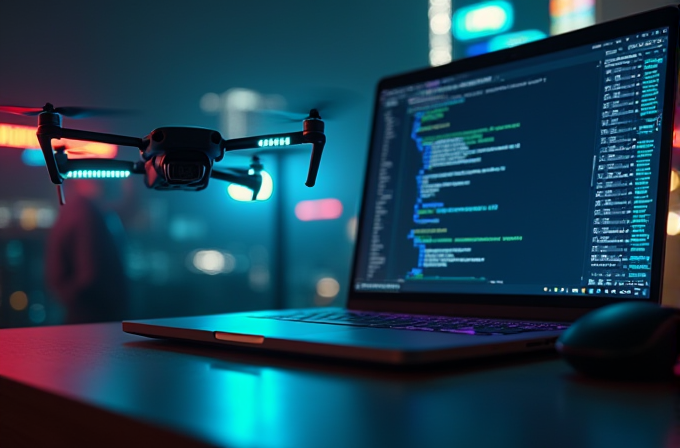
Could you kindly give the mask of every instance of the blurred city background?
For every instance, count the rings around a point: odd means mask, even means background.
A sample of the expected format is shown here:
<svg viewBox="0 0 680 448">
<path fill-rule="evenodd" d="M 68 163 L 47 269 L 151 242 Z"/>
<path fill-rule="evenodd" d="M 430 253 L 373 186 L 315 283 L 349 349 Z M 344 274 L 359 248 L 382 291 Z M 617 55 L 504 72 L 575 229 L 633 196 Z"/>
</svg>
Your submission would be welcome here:
<svg viewBox="0 0 680 448">
<path fill-rule="evenodd" d="M 0 114 L 0 327 L 61 324 L 65 322 L 189 315 L 272 308 L 344 305 L 347 291 L 357 214 L 365 167 L 374 88 L 381 77 L 517 45 L 673 2 L 657 0 L 520 0 L 508 1 L 443 0 L 310 2 L 246 1 L 140 2 L 25 2 L 10 0 L 0 10 L 0 104 L 40 107 L 48 101 L 58 106 L 85 106 L 115 108 L 131 112 L 107 118 L 63 119 L 66 127 L 141 137 L 162 126 L 200 126 L 219 130 L 225 138 L 301 130 L 301 122 L 286 121 L 278 111 L 305 113 L 317 106 L 326 123 L 328 141 L 315 188 L 304 187 L 310 148 L 302 145 L 260 155 L 271 182 L 257 202 L 243 201 L 243 190 L 214 179 L 203 192 L 167 192 L 146 190 L 141 176 L 66 182 L 66 196 L 76 203 L 60 208 L 35 138 L 36 118 Z M 57 268 L 49 273 L 61 257 L 79 257 L 75 241 L 85 241 L 85 227 L 98 220 L 101 233 L 92 233 L 85 264 L 101 255 L 122 267 L 97 280 L 98 294 L 114 296 L 121 306 L 107 314 L 71 319 Z M 680 237 L 669 236 L 664 302 L 680 304 L 680 281 L 675 271 L 680 263 Z M 138 159 L 137 149 L 63 141 L 72 156 Z M 82 198 L 94 206 L 93 216 L 85 220 L 61 218 Z M 668 234 L 680 234 L 680 201 L 677 190 L 672 195 Z M 248 167 L 250 155 L 229 154 L 215 167 Z M 71 237 L 60 237 L 59 227 L 70 228 Z"/>
</svg>

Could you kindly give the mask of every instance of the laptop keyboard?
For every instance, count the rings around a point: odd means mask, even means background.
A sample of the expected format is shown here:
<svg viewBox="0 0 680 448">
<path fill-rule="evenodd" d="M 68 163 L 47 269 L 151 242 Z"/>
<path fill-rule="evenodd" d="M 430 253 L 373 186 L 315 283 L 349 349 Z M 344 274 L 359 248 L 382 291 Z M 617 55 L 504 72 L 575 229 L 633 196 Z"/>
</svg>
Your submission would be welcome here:
<svg viewBox="0 0 680 448">
<path fill-rule="evenodd" d="M 311 310 L 307 311 L 265 316 L 252 316 L 254 317 L 290 321 L 376 328 L 386 328 L 403 330 L 453 333 L 475 335 L 507 335 L 535 331 L 565 330 L 569 325 L 562 323 L 541 322 L 535 321 L 518 321 L 483 318 L 470 318 L 380 313 L 363 312 L 344 310 L 322 311 Z"/>
</svg>

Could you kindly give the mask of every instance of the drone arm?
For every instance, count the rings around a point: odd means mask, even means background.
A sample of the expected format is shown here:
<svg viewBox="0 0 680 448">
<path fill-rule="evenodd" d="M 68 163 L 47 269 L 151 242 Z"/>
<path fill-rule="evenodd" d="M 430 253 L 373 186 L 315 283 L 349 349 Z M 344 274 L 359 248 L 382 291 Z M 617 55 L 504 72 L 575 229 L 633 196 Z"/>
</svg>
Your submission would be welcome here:
<svg viewBox="0 0 680 448">
<path fill-rule="evenodd" d="M 145 148 L 146 142 L 139 138 L 130 137 L 94 132 L 77 130 L 62 128 L 59 124 L 58 118 L 46 117 L 45 121 L 53 119 L 54 123 L 40 123 L 37 132 L 37 137 L 43 153 L 50 178 L 54 184 L 59 185 L 63 183 L 63 177 L 60 172 L 56 161 L 52 144 L 52 139 L 68 138 L 73 140 L 90 141 L 136 147 L 140 149 Z"/>
<path fill-rule="evenodd" d="M 58 168 L 51 142 L 53 138 L 60 138 L 53 134 L 49 134 L 45 133 L 41 134 L 39 129 L 37 136 L 44 157 L 50 178 L 53 184 L 59 185 L 63 183 L 63 179 Z"/>
<path fill-rule="evenodd" d="M 242 138 L 227 140 L 223 140 L 221 146 L 225 151 L 229 151 L 262 147 L 277 146 L 276 147 L 303 144 L 312 144 L 312 150 L 307 179 L 304 185 L 311 187 L 315 185 L 317 175 L 323 150 L 326 142 L 326 138 L 324 132 L 324 123 L 319 119 L 307 119 L 304 123 L 304 131 L 284 134 L 274 134 Z"/>
<path fill-rule="evenodd" d="M 245 186 L 253 191 L 253 200 L 255 200 L 260 190 L 262 183 L 262 177 L 260 173 L 256 172 L 251 173 L 252 171 L 248 169 L 232 168 L 228 168 L 224 170 L 213 170 L 211 173 L 211 177 L 217 179 Z"/>
<path fill-rule="evenodd" d="M 142 138 L 124 136 L 112 134 L 62 128 L 61 129 L 61 136 L 58 138 L 66 138 L 74 140 L 98 142 L 123 146 L 136 147 L 141 150 L 146 147 L 147 143 Z"/>
<path fill-rule="evenodd" d="M 308 187 L 314 187 L 320 163 L 321 158 L 326 141 L 325 135 L 321 132 L 310 132 L 304 134 L 305 143 L 309 143 L 312 144 L 312 150 L 311 154 L 307 180 L 304 184 Z"/>
<path fill-rule="evenodd" d="M 105 159 L 97 159 L 85 158 L 83 159 L 63 160 L 57 159 L 58 171 L 67 175 L 66 177 L 72 177 L 69 173 L 79 171 L 85 171 L 92 170 L 98 172 L 107 171 L 128 172 L 131 174 L 145 174 L 144 163 L 123 160 Z M 91 177 L 97 177 L 96 174 Z"/>
<path fill-rule="evenodd" d="M 227 151 L 231 151 L 245 149 L 249 149 L 261 147 L 278 146 L 286 146 L 307 143 L 304 138 L 304 132 L 294 132 L 292 133 L 272 134 L 226 140 L 222 140 L 221 148 Z M 283 140 L 286 143 L 279 143 Z"/>
</svg>

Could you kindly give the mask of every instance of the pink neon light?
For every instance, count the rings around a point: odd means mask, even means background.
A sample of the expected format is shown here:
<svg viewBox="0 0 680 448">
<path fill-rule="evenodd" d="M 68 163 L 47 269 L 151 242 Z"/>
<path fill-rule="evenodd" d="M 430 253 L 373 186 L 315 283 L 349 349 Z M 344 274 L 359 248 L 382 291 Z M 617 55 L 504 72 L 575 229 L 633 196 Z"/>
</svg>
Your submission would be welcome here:
<svg viewBox="0 0 680 448">
<path fill-rule="evenodd" d="M 331 220 L 339 218 L 342 214 L 343 208 L 342 204 L 338 199 L 330 198 L 331 199 L 309 200 L 299 202 L 295 208 L 295 216 L 302 221 Z"/>
<path fill-rule="evenodd" d="M 680 127 L 676 127 L 674 130 L 673 137 L 673 146 L 676 148 L 680 148 Z"/>
</svg>

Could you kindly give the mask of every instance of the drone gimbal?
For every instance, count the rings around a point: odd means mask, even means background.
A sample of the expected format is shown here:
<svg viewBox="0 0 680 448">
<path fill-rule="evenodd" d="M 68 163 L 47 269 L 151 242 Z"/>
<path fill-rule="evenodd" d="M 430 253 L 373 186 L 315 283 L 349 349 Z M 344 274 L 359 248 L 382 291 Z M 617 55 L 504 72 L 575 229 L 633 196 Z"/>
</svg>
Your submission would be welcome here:
<svg viewBox="0 0 680 448">
<path fill-rule="evenodd" d="M 61 186 L 66 178 L 73 177 L 72 173 L 104 170 L 134 174 L 144 174 L 146 187 L 158 190 L 182 190 L 197 191 L 206 188 L 211 177 L 245 186 L 253 191 L 254 201 L 262 184 L 262 165 L 255 155 L 249 168 L 228 168 L 223 171 L 213 170 L 213 163 L 222 160 L 226 151 L 268 147 L 278 147 L 302 144 L 312 144 L 312 151 L 306 185 L 311 188 L 315 183 L 323 150 L 325 145 L 324 123 L 316 109 L 312 109 L 303 123 L 303 130 L 298 132 L 257 136 L 224 140 L 218 131 L 203 128 L 189 127 L 162 127 L 154 130 L 144 138 L 133 137 L 63 128 L 61 115 L 77 115 L 81 108 L 56 108 L 48 102 L 42 109 L 5 107 L 3 111 L 28 115 L 38 115 L 37 137 L 44 156 L 51 181 L 57 186 L 61 205 L 66 202 Z M 139 148 L 141 157 L 139 162 L 107 159 L 81 159 L 69 160 L 63 148 L 53 148 L 51 140 L 60 138 L 105 143 Z"/>
</svg>

